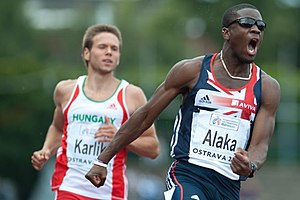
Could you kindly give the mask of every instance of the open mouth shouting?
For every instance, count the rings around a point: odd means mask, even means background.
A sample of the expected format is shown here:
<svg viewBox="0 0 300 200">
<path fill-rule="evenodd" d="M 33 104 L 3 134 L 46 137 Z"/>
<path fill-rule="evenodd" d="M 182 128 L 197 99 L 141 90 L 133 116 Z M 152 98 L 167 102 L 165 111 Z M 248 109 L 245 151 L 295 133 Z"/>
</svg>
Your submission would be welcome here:
<svg viewBox="0 0 300 200">
<path fill-rule="evenodd" d="M 259 44 L 259 39 L 257 38 L 252 38 L 249 42 L 247 46 L 247 52 L 250 56 L 254 56 L 256 55 Z"/>
</svg>

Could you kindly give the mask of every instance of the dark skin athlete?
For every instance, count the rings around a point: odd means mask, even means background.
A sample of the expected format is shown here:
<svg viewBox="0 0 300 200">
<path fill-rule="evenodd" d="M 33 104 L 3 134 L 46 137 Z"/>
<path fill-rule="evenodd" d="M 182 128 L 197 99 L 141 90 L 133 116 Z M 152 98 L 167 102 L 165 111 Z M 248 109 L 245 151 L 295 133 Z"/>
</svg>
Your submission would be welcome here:
<svg viewBox="0 0 300 200">
<path fill-rule="evenodd" d="M 179 95 L 185 96 L 194 86 L 198 79 L 204 55 L 191 59 L 183 60 L 174 65 L 167 75 L 164 82 L 157 88 L 153 95 L 146 104 L 135 112 L 131 117 L 119 130 L 110 144 L 98 158 L 107 164 L 113 156 L 124 147 L 140 136 L 155 120 L 164 109 Z M 251 172 L 250 160 L 256 164 L 259 170 L 262 166 L 266 159 L 270 141 L 274 131 L 276 113 L 280 100 L 280 87 L 278 82 L 266 73 L 262 71 L 262 100 L 260 109 L 256 116 L 251 142 L 248 151 L 238 148 L 231 162 L 231 167 L 233 172 L 239 175 L 248 177 Z M 223 48 L 223 58 L 231 75 L 241 77 L 247 77 L 249 74 L 249 64 L 253 62 L 260 45 L 263 39 L 264 32 L 259 30 L 256 24 L 249 28 L 242 27 L 237 23 L 233 23 L 230 27 L 221 29 L 224 39 Z M 249 81 L 233 79 L 226 73 L 220 59 L 220 54 L 218 54 L 213 64 L 213 69 L 218 82 L 225 87 L 234 89 L 244 86 Z M 106 176 L 106 168 L 94 165 L 86 175 L 86 178 L 97 187 L 103 186 Z M 246 8 L 237 11 L 237 18 L 244 17 L 250 17 L 256 19 L 262 19 L 260 12 L 255 9 Z"/>
</svg>

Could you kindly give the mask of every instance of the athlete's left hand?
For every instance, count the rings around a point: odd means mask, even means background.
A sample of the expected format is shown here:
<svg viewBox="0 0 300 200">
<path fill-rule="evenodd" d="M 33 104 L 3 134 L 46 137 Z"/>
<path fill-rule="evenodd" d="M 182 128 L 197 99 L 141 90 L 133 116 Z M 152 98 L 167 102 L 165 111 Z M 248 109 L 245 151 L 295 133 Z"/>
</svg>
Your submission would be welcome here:
<svg viewBox="0 0 300 200">
<path fill-rule="evenodd" d="M 231 165 L 230 165 L 233 172 L 241 176 L 243 176 L 248 177 L 251 172 L 250 161 L 248 154 L 249 153 L 241 148 L 238 148 L 236 152 L 235 151 L 235 156 L 233 157 L 231 161 Z"/>
</svg>

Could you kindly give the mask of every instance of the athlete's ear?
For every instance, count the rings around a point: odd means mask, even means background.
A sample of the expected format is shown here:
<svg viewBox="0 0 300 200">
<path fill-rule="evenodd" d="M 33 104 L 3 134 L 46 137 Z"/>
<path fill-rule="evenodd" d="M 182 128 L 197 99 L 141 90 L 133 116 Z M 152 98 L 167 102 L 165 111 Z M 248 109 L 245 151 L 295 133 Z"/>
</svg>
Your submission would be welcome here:
<svg viewBox="0 0 300 200">
<path fill-rule="evenodd" d="M 90 50 L 88 48 L 84 48 L 82 55 L 83 59 L 87 61 L 91 60 L 90 59 L 89 56 L 90 58 Z"/>
<path fill-rule="evenodd" d="M 223 37 L 225 40 L 229 40 L 230 36 L 230 32 L 228 28 L 224 27 L 222 29 L 222 33 Z"/>
</svg>

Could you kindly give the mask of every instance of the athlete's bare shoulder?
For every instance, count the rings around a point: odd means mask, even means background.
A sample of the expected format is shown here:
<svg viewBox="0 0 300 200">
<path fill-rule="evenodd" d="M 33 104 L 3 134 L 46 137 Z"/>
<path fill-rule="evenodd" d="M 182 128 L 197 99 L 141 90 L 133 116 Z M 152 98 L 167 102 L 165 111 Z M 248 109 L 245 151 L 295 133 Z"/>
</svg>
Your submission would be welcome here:
<svg viewBox="0 0 300 200">
<path fill-rule="evenodd" d="M 270 88 L 268 87 L 270 87 L 276 91 L 280 91 L 280 85 L 278 81 L 270 75 L 266 73 L 266 72 L 262 70 L 262 82 L 263 86 Z"/>
<path fill-rule="evenodd" d="M 198 57 L 187 59 L 182 60 L 176 63 L 169 72 L 166 79 L 166 84 L 171 83 L 171 87 L 179 87 L 183 88 L 185 87 L 192 88 L 198 79 L 204 57 L 205 56 L 198 56 Z"/>
<path fill-rule="evenodd" d="M 136 95 L 138 96 L 142 95 L 142 96 L 144 95 L 143 90 L 139 87 L 133 84 L 129 84 L 127 88 L 127 91 L 129 95 L 136 96 Z"/>
<path fill-rule="evenodd" d="M 196 69 L 200 67 L 201 67 L 203 59 L 204 59 L 204 56 L 200 56 L 196 57 L 187 59 L 184 59 L 176 63 L 173 68 L 194 68 L 192 69 L 196 68 Z"/>
<path fill-rule="evenodd" d="M 63 93 L 67 93 L 73 90 L 74 87 L 76 83 L 76 80 L 74 79 L 69 79 L 67 80 L 61 80 L 61 81 L 57 83 L 55 90 L 55 92 Z"/>
<path fill-rule="evenodd" d="M 53 98 L 54 96 L 54 101 L 58 104 L 65 104 L 69 99 L 76 84 L 76 81 L 78 80 L 73 79 L 69 79 L 67 80 L 63 80 L 57 83 L 57 84 L 55 88 Z"/>
<path fill-rule="evenodd" d="M 131 114 L 140 107 L 145 104 L 147 100 L 145 95 L 142 89 L 139 87 L 133 84 L 129 84 L 127 87 L 126 92 L 126 101 L 129 111 Z"/>
<path fill-rule="evenodd" d="M 274 78 L 268 74 L 266 72 L 262 71 L 262 98 L 263 104 L 267 104 L 273 107 L 275 108 L 273 109 L 277 109 L 278 105 L 279 105 L 281 92 L 280 85 L 278 81 Z"/>
</svg>

